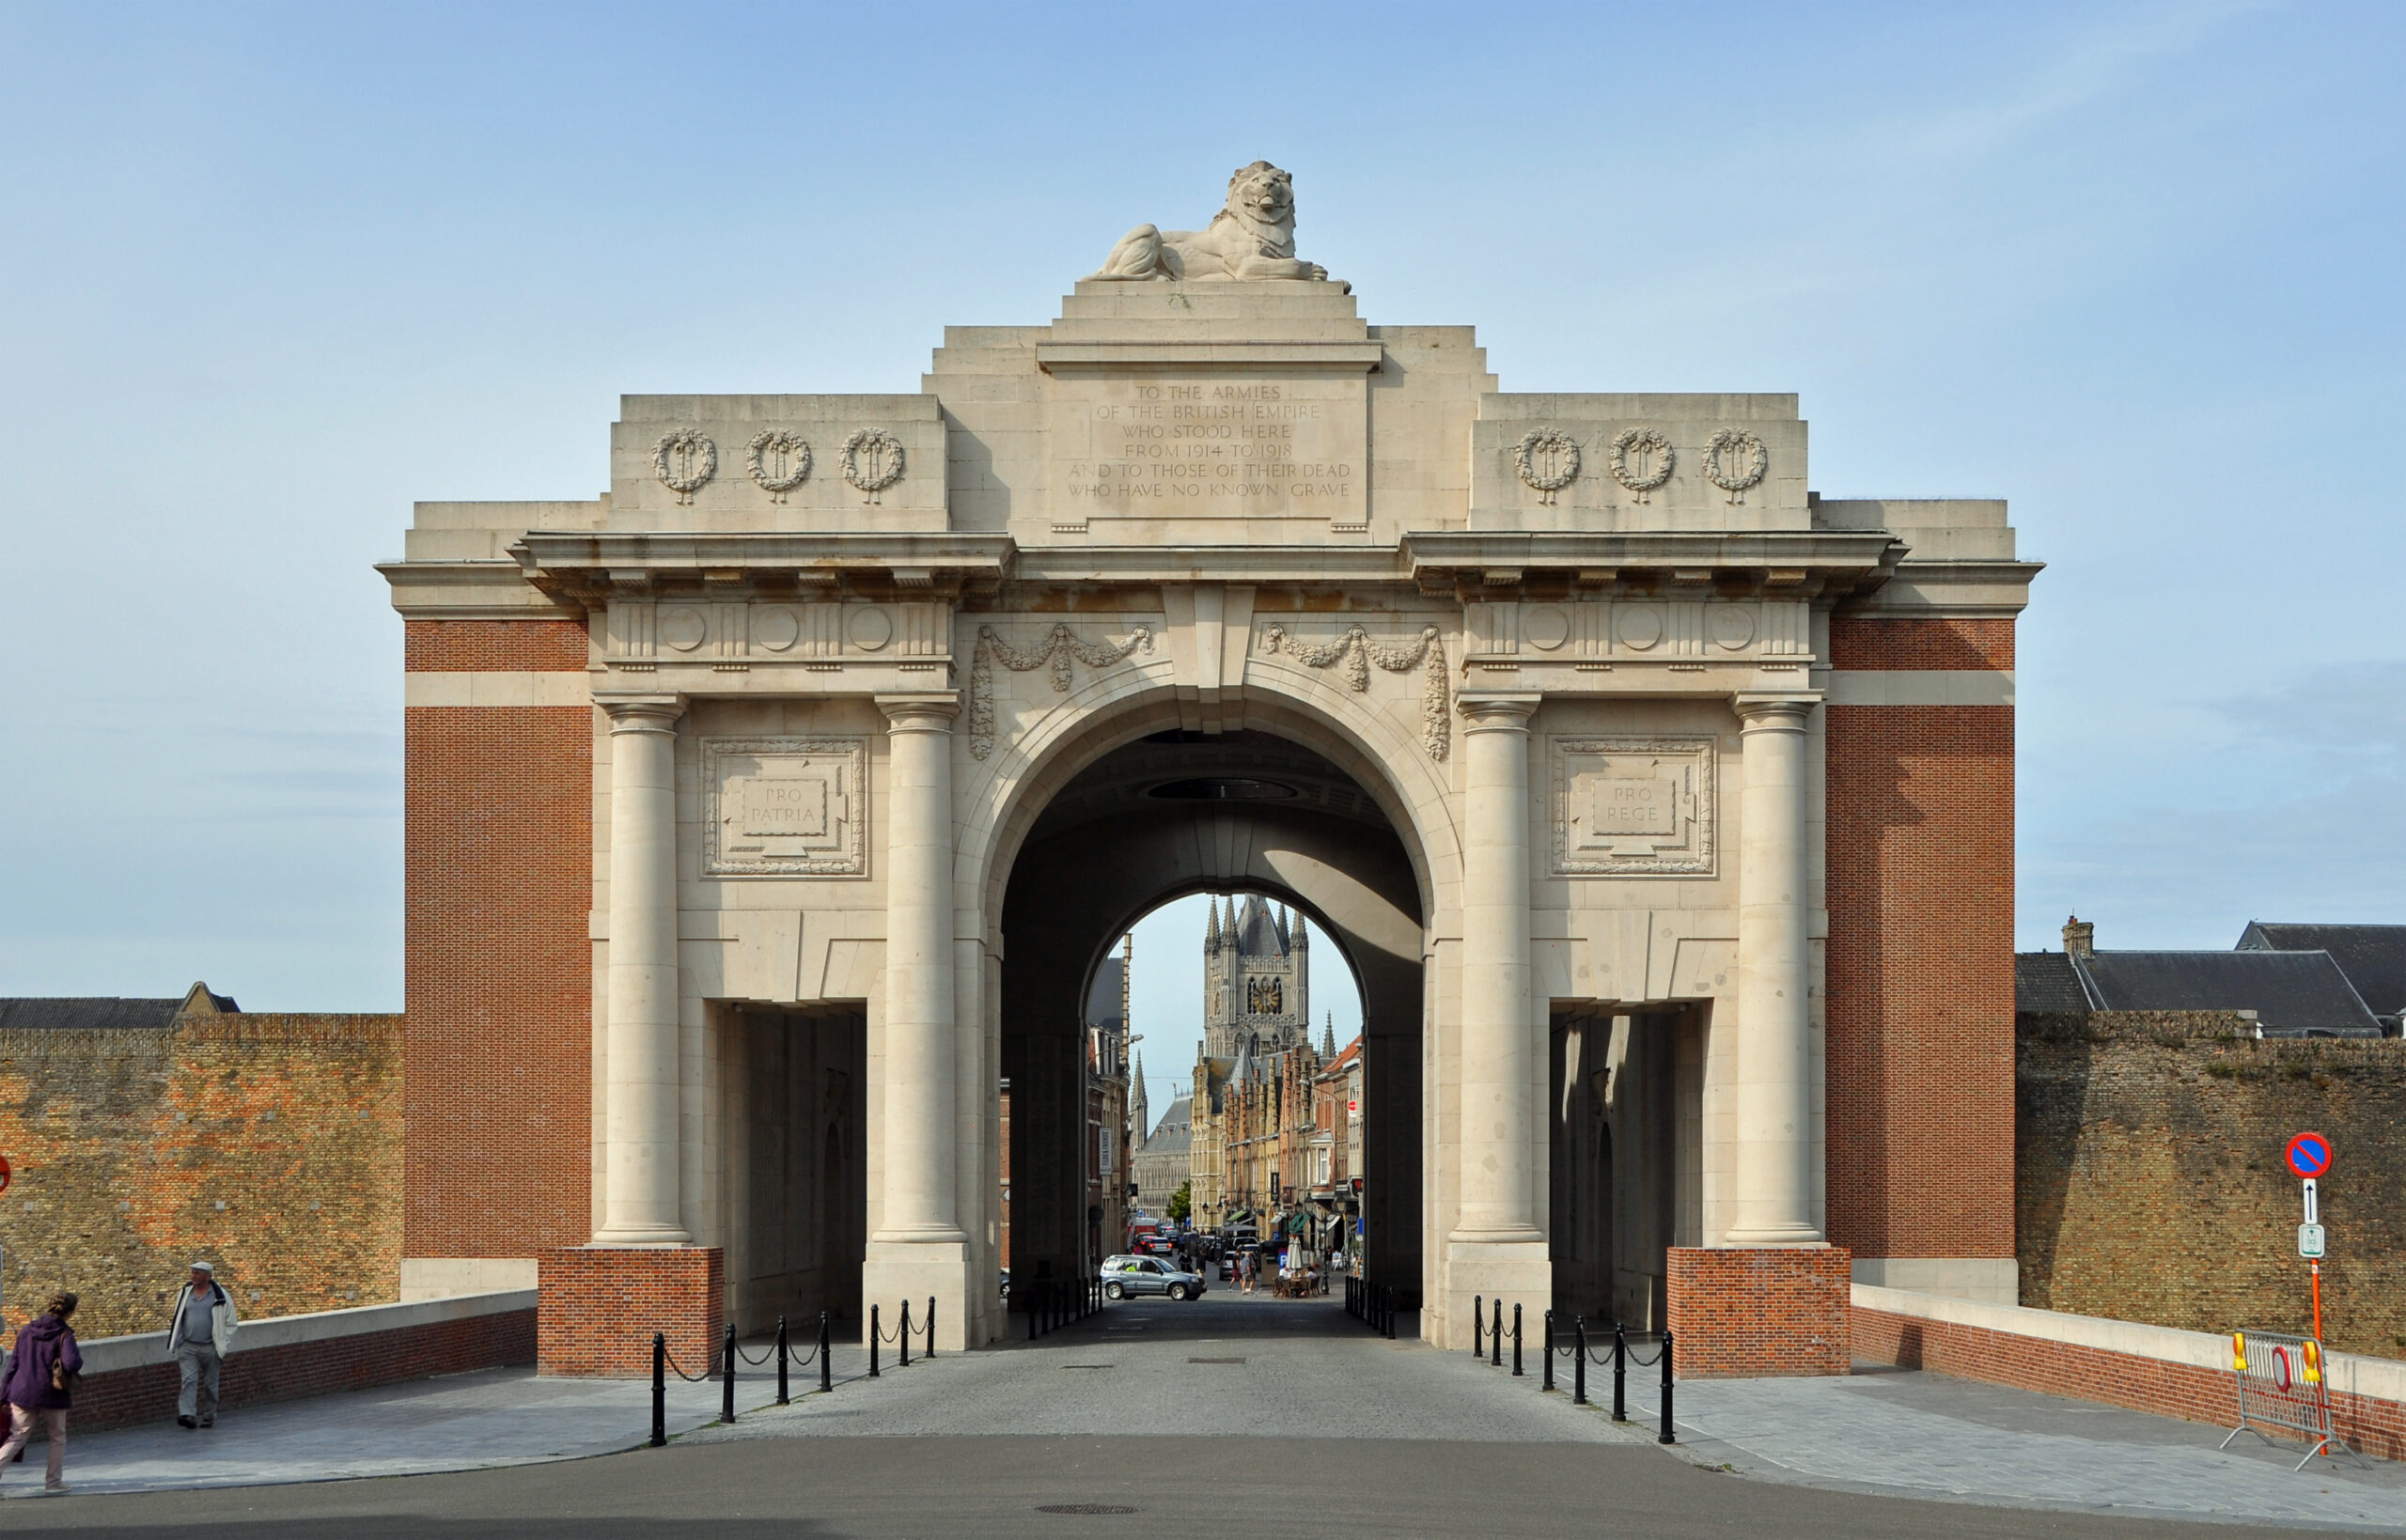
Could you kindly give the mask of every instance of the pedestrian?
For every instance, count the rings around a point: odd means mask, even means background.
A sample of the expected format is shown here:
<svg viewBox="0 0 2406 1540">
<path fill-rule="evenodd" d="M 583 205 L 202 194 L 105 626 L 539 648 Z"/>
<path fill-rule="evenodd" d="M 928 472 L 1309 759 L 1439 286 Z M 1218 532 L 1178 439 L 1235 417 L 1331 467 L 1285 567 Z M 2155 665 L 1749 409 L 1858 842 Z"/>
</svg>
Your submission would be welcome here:
<svg viewBox="0 0 2406 1540">
<path fill-rule="evenodd" d="M 0 1443 L 0 1472 L 21 1456 L 34 1431 L 37 1412 L 47 1425 L 48 1438 L 45 1492 L 55 1494 L 67 1492 L 63 1472 L 67 1418 L 74 1381 L 84 1362 L 70 1320 L 79 1302 L 74 1292 L 62 1292 L 52 1297 L 41 1314 L 20 1330 L 4 1389 L 11 1424 L 5 1443 Z"/>
<path fill-rule="evenodd" d="M 180 1370 L 177 1423 L 185 1429 L 212 1427 L 218 1408 L 223 1358 L 230 1353 L 238 1321 L 232 1296 L 214 1278 L 213 1266 L 205 1260 L 192 1263 L 188 1281 L 179 1292 L 170 1318 L 170 1349 Z"/>
</svg>

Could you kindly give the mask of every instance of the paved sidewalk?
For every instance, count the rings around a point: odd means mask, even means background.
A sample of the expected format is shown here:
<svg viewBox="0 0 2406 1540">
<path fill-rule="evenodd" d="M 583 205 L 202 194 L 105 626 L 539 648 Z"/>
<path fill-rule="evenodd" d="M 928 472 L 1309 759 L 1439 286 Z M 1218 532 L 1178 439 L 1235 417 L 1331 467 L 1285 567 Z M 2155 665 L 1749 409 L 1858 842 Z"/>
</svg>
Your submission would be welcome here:
<svg viewBox="0 0 2406 1540">
<path fill-rule="evenodd" d="M 531 1367 L 487 1371 L 230 1410 L 211 1429 L 186 1430 L 170 1422 L 87 1434 L 69 1429 L 67 1481 L 75 1493 L 120 1493 L 283 1484 L 475 1470 L 593 1455 L 633 1448 L 649 1438 L 649 1380 L 539 1377 Z M 716 1421 L 722 1399 L 716 1381 L 691 1384 L 670 1377 L 666 1423 L 672 1438 Z M 23 1463 L 0 1472 L 0 1499 L 39 1497 L 43 1451 L 37 1445 Z M 738 1412 L 774 1403 L 773 1369 L 745 1367 L 738 1376 Z M 866 1366 L 860 1349 L 837 1347 L 838 1389 Z M 793 1391 L 816 1390 L 816 1367 L 792 1377 Z M 753 1342 L 742 1350 L 756 1358 L 768 1344 Z"/>
</svg>

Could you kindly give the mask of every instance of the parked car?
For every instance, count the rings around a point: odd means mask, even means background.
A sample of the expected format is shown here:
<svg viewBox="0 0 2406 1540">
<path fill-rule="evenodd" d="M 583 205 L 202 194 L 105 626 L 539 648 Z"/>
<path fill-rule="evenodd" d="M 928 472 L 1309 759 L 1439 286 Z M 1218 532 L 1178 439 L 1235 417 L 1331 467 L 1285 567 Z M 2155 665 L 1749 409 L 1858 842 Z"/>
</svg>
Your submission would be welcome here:
<svg viewBox="0 0 2406 1540">
<path fill-rule="evenodd" d="M 1183 1271 L 1163 1259 L 1149 1256 L 1119 1255 L 1106 1259 L 1101 1269 L 1104 1295 L 1115 1299 L 1148 1294 L 1162 1294 L 1176 1301 L 1200 1298 L 1206 1291 L 1205 1280 L 1198 1274 Z"/>
</svg>

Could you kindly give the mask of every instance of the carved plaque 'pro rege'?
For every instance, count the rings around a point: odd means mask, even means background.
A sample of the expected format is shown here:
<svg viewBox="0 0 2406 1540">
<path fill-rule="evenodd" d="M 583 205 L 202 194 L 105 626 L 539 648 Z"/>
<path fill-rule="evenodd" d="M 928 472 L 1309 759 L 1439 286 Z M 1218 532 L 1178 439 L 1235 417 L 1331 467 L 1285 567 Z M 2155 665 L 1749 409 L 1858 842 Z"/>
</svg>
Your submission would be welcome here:
<svg viewBox="0 0 2406 1540">
<path fill-rule="evenodd" d="M 1553 742 L 1555 874 L 1639 877 L 1711 875 L 1715 860 L 1714 778 L 1715 744 L 1711 737 L 1646 739 L 1561 738 Z"/>
</svg>

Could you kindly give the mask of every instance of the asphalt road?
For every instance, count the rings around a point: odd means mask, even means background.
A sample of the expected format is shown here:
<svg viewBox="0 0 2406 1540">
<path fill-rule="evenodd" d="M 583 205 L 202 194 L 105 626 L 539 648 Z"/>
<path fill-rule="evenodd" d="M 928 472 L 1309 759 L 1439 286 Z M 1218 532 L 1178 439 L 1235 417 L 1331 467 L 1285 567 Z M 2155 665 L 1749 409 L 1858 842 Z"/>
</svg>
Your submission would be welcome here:
<svg viewBox="0 0 2406 1540">
<path fill-rule="evenodd" d="M 1381 1344 L 1332 1306 L 1240 1302 L 1217 1294 L 1201 1305 L 1130 1304 L 1035 1343 L 940 1359 L 677 1439 L 664 1449 L 437 1475 L 0 1502 L 0 1532 L 188 1539 L 219 1536 L 570 1540 L 860 1536 L 1237 1535 L 1245 1540 L 1413 1535 L 1691 1537 L 2146 1536 L 2330 1532 L 1933 1501 L 1747 1479 L 1667 1453 L 1533 1383 L 1405 1343 Z"/>
</svg>

